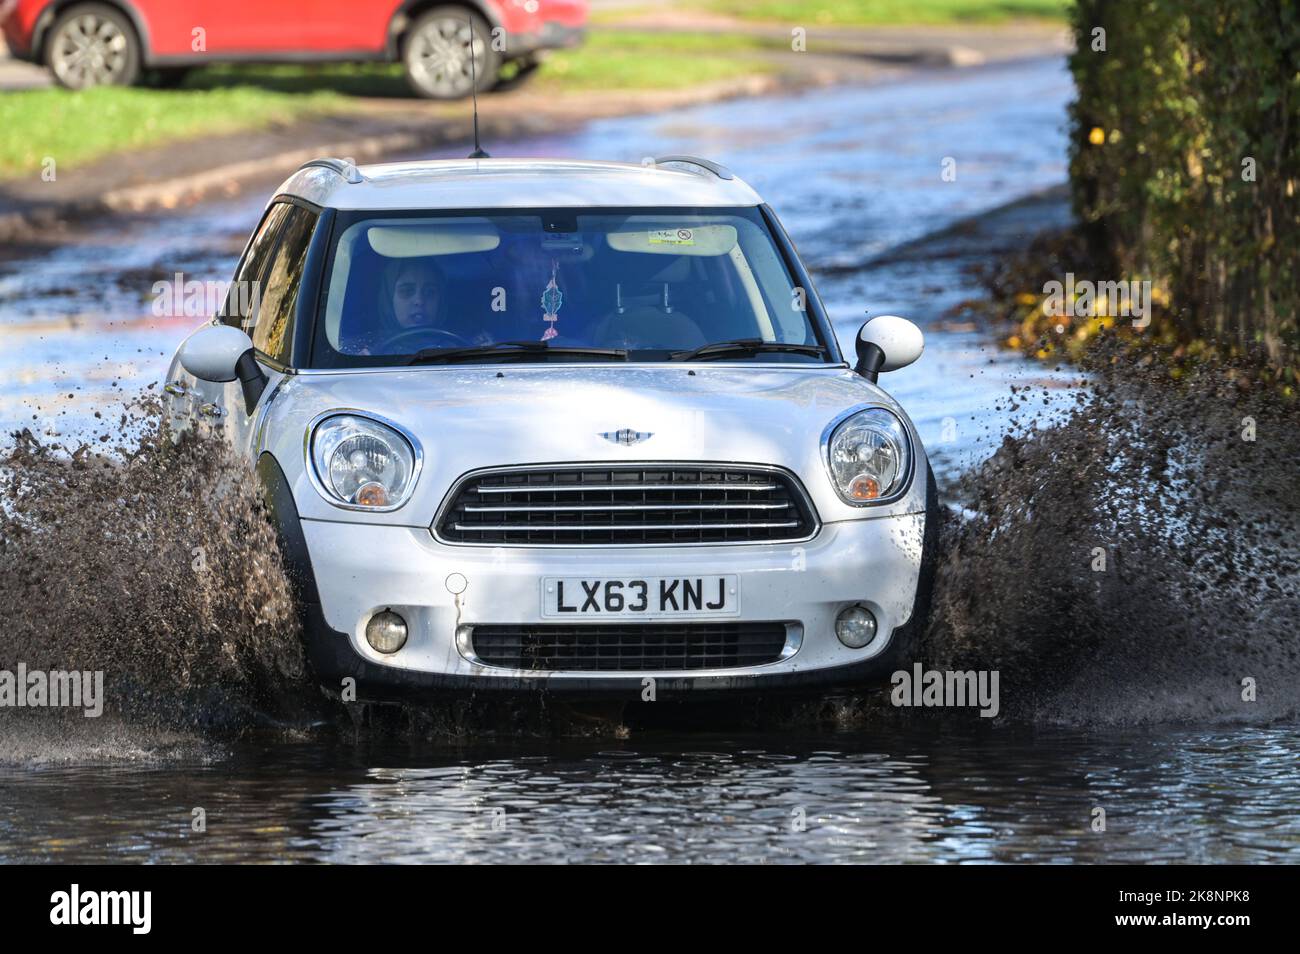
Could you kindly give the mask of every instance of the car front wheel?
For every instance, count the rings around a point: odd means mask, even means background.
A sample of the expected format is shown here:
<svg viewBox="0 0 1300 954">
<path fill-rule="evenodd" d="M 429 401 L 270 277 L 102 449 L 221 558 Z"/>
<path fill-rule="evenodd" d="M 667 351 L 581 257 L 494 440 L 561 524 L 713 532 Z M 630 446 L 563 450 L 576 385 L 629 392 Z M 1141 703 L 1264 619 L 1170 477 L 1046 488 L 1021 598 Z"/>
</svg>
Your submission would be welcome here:
<svg viewBox="0 0 1300 954">
<path fill-rule="evenodd" d="M 416 93 L 427 98 L 452 100 L 470 96 L 477 78 L 477 92 L 485 92 L 496 84 L 501 65 L 500 55 L 492 49 L 489 25 L 476 13 L 461 7 L 438 7 L 419 17 L 408 31 L 403 48 L 403 58 L 408 81 Z"/>
<path fill-rule="evenodd" d="M 131 85 L 138 80 L 141 70 L 141 53 L 139 41 L 133 27 L 123 14 L 105 5 L 91 3 L 72 7 L 60 16 L 53 27 L 46 48 L 45 59 L 57 82 L 64 87 L 75 89 L 111 85 Z"/>
</svg>

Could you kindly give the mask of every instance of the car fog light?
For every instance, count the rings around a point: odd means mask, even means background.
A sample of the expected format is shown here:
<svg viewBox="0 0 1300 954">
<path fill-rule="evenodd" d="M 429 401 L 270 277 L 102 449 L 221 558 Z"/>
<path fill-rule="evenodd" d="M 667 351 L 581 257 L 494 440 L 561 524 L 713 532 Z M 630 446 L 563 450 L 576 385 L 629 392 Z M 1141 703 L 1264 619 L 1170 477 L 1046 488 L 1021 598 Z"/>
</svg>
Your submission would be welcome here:
<svg viewBox="0 0 1300 954">
<path fill-rule="evenodd" d="M 408 632 L 405 620 L 399 615 L 391 611 L 384 611 L 372 617 L 366 625 L 366 637 L 369 644 L 378 652 L 388 654 L 395 653 L 403 647 L 407 639 Z"/>
<path fill-rule="evenodd" d="M 873 641 L 877 632 L 877 622 L 873 614 L 860 604 L 845 608 L 839 614 L 836 621 L 836 634 L 841 643 L 852 649 L 863 648 Z"/>
</svg>

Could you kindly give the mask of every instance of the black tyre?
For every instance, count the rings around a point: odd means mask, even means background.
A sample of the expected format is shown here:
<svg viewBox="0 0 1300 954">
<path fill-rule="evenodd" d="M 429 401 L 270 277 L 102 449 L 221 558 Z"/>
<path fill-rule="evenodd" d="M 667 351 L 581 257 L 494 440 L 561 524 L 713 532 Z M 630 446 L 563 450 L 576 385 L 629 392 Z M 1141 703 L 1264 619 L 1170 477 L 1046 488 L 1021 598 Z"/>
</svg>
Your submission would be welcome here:
<svg viewBox="0 0 1300 954">
<path fill-rule="evenodd" d="M 72 89 L 114 85 L 123 86 L 135 84 L 140 79 L 142 56 L 140 42 L 134 28 L 124 14 L 104 4 L 86 3 L 71 7 L 59 16 L 51 30 L 45 48 L 45 62 L 60 85 Z"/>
<path fill-rule="evenodd" d="M 474 89 L 473 77 L 477 78 L 477 92 L 486 92 L 496 84 L 501 66 L 501 55 L 492 49 L 490 28 L 483 18 L 465 7 L 444 6 L 427 11 L 414 22 L 403 37 L 402 56 L 408 82 L 416 94 L 429 99 L 454 100 L 469 96 Z"/>
</svg>

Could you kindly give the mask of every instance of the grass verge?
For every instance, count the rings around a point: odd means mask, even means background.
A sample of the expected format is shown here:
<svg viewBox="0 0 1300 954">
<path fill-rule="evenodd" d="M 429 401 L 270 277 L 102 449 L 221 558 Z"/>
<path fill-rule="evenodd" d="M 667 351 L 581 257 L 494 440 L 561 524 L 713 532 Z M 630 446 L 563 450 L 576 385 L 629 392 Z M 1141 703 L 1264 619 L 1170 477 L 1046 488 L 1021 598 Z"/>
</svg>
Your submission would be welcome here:
<svg viewBox="0 0 1300 954">
<path fill-rule="evenodd" d="M 331 90 L 318 90 L 306 95 L 292 95 L 252 86 L 240 86 L 197 90 L 163 90 L 111 87 L 74 92 L 57 88 L 9 92 L 0 97 L 0 127 L 6 131 L 0 139 L 0 178 L 10 178 L 42 172 L 48 158 L 54 160 L 56 172 L 123 150 L 158 147 L 170 141 L 235 132 L 342 108 L 347 100 Z"/>
<path fill-rule="evenodd" d="M 400 64 L 224 65 L 195 70 L 178 89 L 105 88 L 74 92 L 57 88 L 11 92 L 0 97 L 0 180 L 40 173 L 47 157 L 55 159 L 59 171 L 125 150 L 157 148 L 171 141 L 238 132 L 323 114 L 365 110 L 367 98 L 410 98 L 413 109 L 421 104 L 408 90 Z M 538 88 L 556 94 L 645 89 L 680 89 L 777 69 L 765 52 L 785 47 L 762 37 L 682 33 L 609 31 L 592 34 L 582 47 L 551 53 L 531 82 Z"/>
<path fill-rule="evenodd" d="M 745 35 L 729 34 L 614 31 L 592 34 L 581 48 L 554 52 L 542 65 L 537 83 L 558 92 L 572 91 L 686 88 L 745 75 L 772 72 L 777 66 L 762 54 L 766 51 L 789 51 L 785 41 Z"/>
<path fill-rule="evenodd" d="M 813 3 L 790 0 L 708 0 L 707 6 L 711 11 L 745 20 L 782 22 L 812 26 L 926 25 L 980 23 L 994 24 L 1011 19 L 1043 19 L 1064 22 L 1072 0 L 817 0 Z"/>
</svg>

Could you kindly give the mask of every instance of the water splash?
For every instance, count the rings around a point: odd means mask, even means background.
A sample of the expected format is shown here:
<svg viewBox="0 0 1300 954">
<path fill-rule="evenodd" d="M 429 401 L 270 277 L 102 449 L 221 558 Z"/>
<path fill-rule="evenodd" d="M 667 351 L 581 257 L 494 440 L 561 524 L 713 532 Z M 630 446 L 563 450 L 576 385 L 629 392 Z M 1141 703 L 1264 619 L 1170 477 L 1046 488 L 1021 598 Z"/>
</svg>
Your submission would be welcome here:
<svg viewBox="0 0 1300 954">
<path fill-rule="evenodd" d="M 272 531 L 249 469 L 232 461 L 223 444 L 211 435 L 169 433 L 156 402 L 143 398 L 127 403 L 93 443 L 65 444 L 20 431 L 0 455 L 0 669 L 103 671 L 106 699 L 102 718 L 86 719 L 80 710 L 0 709 L 9 756 L 26 752 L 43 757 L 84 744 L 93 757 L 116 749 L 127 754 L 152 740 L 165 747 L 185 738 L 233 732 L 303 696 L 304 664 L 293 602 Z"/>
<path fill-rule="evenodd" d="M 958 478 L 952 494 L 966 515 L 945 520 L 931 624 L 920 649 L 928 667 L 1000 670 L 1004 719 L 1019 723 L 1116 723 L 1275 719 L 1300 713 L 1300 552 L 1300 433 L 1293 408 L 1228 383 L 1221 369 L 1175 383 L 1155 365 L 1119 356 L 1098 363 L 1067 413 L 1029 388 L 1014 389 L 1001 411 L 1018 421 L 991 459 Z M 0 456 L 0 669 L 103 670 L 108 701 L 103 719 L 85 719 L 80 711 L 0 710 L 0 761 L 169 758 L 267 724 L 321 725 L 345 735 L 472 739 L 487 736 L 625 735 L 643 713 L 575 709 L 560 700 L 463 700 L 416 709 L 339 708 L 317 692 L 303 658 L 296 610 L 254 476 L 211 434 L 170 435 L 155 402 L 137 399 L 92 444 L 63 445 L 20 431 Z M 779 699 L 746 702 L 741 717 L 767 726 L 925 718 L 934 713 L 889 709 L 885 693 L 875 688 L 806 705 Z M 1254 680 L 1256 701 L 1243 699 L 1244 680 Z"/>
<path fill-rule="evenodd" d="M 1294 408 L 1257 389 L 1244 390 L 1224 367 L 1208 367 L 1176 381 L 1150 356 L 1106 350 L 1066 419 L 1035 428 L 1031 412 L 988 461 L 961 477 L 957 490 L 968 519 L 948 521 L 926 654 L 941 669 L 999 669 L 1010 716 L 1037 722 L 1104 723 L 1235 720 L 1264 721 L 1300 712 L 1300 543 L 1300 433 Z M 1033 397 L 1021 391 L 1007 401 L 1007 411 Z"/>
</svg>

